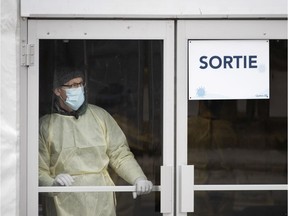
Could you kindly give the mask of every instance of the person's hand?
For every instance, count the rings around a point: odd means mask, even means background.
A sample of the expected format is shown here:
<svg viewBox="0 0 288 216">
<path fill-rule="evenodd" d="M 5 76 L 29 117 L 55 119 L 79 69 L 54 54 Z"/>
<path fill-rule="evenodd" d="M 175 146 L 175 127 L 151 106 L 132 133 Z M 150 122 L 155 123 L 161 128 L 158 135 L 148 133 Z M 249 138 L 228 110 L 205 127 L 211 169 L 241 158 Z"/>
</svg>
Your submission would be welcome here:
<svg viewBox="0 0 288 216">
<path fill-rule="evenodd" d="M 137 197 L 137 195 L 147 194 L 150 193 L 153 187 L 153 185 L 151 181 L 141 178 L 138 178 L 135 182 L 135 184 L 134 184 L 136 187 L 136 192 L 133 192 L 133 198 L 136 199 Z"/>
<path fill-rule="evenodd" d="M 74 181 L 73 177 L 68 174 L 60 174 L 56 176 L 53 183 L 53 186 L 70 186 L 72 185 Z"/>
</svg>

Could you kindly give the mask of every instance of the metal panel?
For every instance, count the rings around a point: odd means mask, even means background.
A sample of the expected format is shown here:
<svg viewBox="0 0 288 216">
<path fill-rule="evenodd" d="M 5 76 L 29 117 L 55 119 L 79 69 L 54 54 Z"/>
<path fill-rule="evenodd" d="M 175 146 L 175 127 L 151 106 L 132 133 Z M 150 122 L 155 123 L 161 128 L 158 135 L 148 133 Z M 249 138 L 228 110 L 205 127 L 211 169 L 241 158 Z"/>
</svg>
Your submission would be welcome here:
<svg viewBox="0 0 288 216">
<path fill-rule="evenodd" d="M 193 1 L 185 0 L 164 0 L 152 1 L 154 0 L 140 1 L 129 0 L 119 1 L 115 0 L 105 1 L 83 0 L 84 1 L 70 0 L 66 1 L 48 0 L 44 0 L 40 1 L 36 0 L 21 0 L 21 16 L 26 17 L 86 17 L 109 18 L 193 18 L 213 18 L 250 17 L 254 18 L 261 17 L 287 17 L 287 1 L 283 0 L 256 0 L 252 1 L 244 0 L 220 0 L 216 1 L 210 0 L 197 0 Z"/>
<path fill-rule="evenodd" d="M 20 116 L 20 123 L 21 121 L 20 128 L 20 150 L 19 148 L 20 154 L 20 160 L 19 164 L 20 168 L 20 177 L 21 181 L 19 182 L 20 186 L 19 188 L 20 198 L 19 206 L 20 212 L 24 215 L 26 215 L 27 209 L 27 174 L 28 170 L 27 161 L 27 121 L 28 123 L 27 116 L 27 101 L 28 101 L 27 97 L 27 93 L 28 83 L 27 74 L 28 68 L 25 66 L 21 67 L 20 68 L 19 78 L 20 82 L 20 87 L 19 96 L 21 112 L 19 112 Z M 21 45 L 27 44 L 27 32 L 28 28 L 27 23 L 28 25 L 27 20 L 21 20 L 21 33 L 20 31 L 21 39 Z"/>
<path fill-rule="evenodd" d="M 173 167 L 171 166 L 161 166 L 161 201 L 160 199 L 161 205 L 161 213 L 172 213 L 172 209 L 173 201 L 172 203 L 173 197 L 173 191 L 170 189 L 173 188 Z"/>
<path fill-rule="evenodd" d="M 181 175 L 180 180 L 181 193 L 181 197 L 180 201 L 181 205 L 180 210 L 181 208 L 181 212 L 194 212 L 194 166 L 192 165 L 182 165 L 180 168 Z"/>
</svg>

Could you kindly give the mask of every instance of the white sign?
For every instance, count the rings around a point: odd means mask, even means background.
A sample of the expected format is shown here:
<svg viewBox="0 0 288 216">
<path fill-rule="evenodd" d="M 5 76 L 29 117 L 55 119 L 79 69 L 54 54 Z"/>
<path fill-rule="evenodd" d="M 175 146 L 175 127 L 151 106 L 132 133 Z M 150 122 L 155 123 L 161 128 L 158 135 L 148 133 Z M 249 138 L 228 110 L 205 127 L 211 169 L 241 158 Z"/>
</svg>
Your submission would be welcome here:
<svg viewBox="0 0 288 216">
<path fill-rule="evenodd" d="M 196 100 L 223 99 L 269 99 L 269 40 L 189 40 L 189 100 Z"/>
</svg>

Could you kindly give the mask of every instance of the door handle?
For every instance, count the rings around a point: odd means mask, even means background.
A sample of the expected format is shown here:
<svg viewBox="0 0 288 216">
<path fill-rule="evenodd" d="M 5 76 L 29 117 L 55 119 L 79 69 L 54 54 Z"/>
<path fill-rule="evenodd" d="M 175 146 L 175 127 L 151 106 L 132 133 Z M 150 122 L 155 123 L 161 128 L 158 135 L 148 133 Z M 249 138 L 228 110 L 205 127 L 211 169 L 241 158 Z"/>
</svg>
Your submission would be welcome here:
<svg viewBox="0 0 288 216">
<path fill-rule="evenodd" d="M 161 202 L 160 204 L 161 208 L 160 212 L 163 213 L 170 213 L 172 212 L 173 198 L 173 167 L 171 166 L 161 166 L 161 198 Z"/>
<path fill-rule="evenodd" d="M 183 212 L 194 212 L 194 165 L 184 165 L 180 166 L 180 211 Z"/>
</svg>

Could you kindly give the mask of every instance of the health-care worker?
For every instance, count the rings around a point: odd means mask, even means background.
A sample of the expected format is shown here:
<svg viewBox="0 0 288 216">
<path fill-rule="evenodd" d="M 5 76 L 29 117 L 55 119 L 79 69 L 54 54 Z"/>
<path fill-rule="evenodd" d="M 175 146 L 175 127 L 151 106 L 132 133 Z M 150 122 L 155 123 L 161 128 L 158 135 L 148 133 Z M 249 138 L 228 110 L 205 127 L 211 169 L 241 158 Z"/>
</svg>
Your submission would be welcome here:
<svg viewBox="0 0 288 216">
<path fill-rule="evenodd" d="M 113 186 L 114 184 L 107 171 L 108 166 L 114 169 L 116 173 L 129 183 L 136 186 L 136 192 L 135 196 L 148 193 L 152 190 L 152 182 L 148 180 L 133 155 L 129 148 L 125 135 L 110 114 L 100 107 L 87 103 L 85 81 L 84 73 L 80 70 L 68 68 L 63 68 L 56 71 L 53 86 L 53 91 L 56 97 L 52 113 L 44 116 L 40 119 L 39 138 L 39 186 Z M 113 192 L 72 192 L 70 193 L 50 193 L 50 202 L 54 203 L 56 214 L 48 206 L 46 214 L 61 216 L 111 216 L 116 215 L 115 210 L 115 200 Z"/>
</svg>

